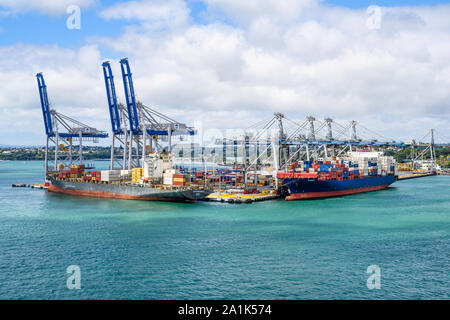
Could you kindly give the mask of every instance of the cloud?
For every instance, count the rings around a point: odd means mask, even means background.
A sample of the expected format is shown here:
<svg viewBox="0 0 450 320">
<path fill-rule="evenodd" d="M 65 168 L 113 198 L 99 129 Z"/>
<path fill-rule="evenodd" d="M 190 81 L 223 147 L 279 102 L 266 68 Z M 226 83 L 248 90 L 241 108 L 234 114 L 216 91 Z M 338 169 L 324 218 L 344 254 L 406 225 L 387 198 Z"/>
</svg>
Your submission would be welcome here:
<svg viewBox="0 0 450 320">
<path fill-rule="evenodd" d="M 3 7 L 8 13 L 17 14 L 24 13 L 32 11 L 36 11 L 44 14 L 57 15 L 65 14 L 67 9 L 71 5 L 77 5 L 81 7 L 89 7 L 93 5 L 98 1 L 94 0 L 57 0 L 59 1 L 51 0 L 41 0 L 37 1 L 33 0 L 0 0 L 0 7 Z"/>
<path fill-rule="evenodd" d="M 278 111 L 293 119 L 300 120 L 311 114 L 319 118 L 331 117 L 342 122 L 354 119 L 384 136 L 407 140 L 422 135 L 433 126 L 444 131 L 450 126 L 450 44 L 448 40 L 450 33 L 450 6 L 384 8 L 380 30 L 367 29 L 367 10 L 329 7 L 315 1 L 220 1 L 206 0 L 210 23 L 200 24 L 189 16 L 189 10 L 183 1 L 154 2 L 138 1 L 114 5 L 101 12 L 102 19 L 120 19 L 131 24 L 119 36 L 90 39 L 91 44 L 77 49 L 67 49 L 56 46 L 40 46 L 18 45 L 0 48 L 0 80 L 7 85 L 0 93 L 0 129 L 10 122 L 16 131 L 41 131 L 38 94 L 34 74 L 43 70 L 48 85 L 50 97 L 58 110 L 104 129 L 109 129 L 104 85 L 101 72 L 102 52 L 110 52 L 119 100 L 124 100 L 118 58 L 128 56 L 132 68 L 136 94 L 143 102 L 172 117 L 191 124 L 202 119 L 204 127 L 227 128 L 243 128 Z M 15 113 L 10 110 L 28 110 L 30 115 Z M 19 120 L 29 122 L 21 127 L 14 124 Z M 225 23 L 224 14 L 232 23 Z"/>
<path fill-rule="evenodd" d="M 264 1 L 256 0 L 249 0 L 245 1 L 235 0 L 205 0 L 210 14 L 223 14 L 233 21 L 245 25 L 249 22 L 262 17 L 270 17 L 284 23 L 296 20 L 302 15 L 304 10 L 318 6 L 318 0 L 286 0 L 282 1 L 274 0 L 268 0 Z"/>
<path fill-rule="evenodd" d="M 104 10 L 100 13 L 100 17 L 107 20 L 116 19 L 124 19 L 130 21 L 138 20 L 150 22 L 155 24 L 177 26 L 187 23 L 189 19 L 189 10 L 185 2 L 181 0 L 149 0 L 147 1 L 131 1 L 118 3 Z"/>
<path fill-rule="evenodd" d="M 173 108 L 180 106 L 185 109 L 188 117 L 203 118 L 214 126 L 244 125 L 257 116 L 270 116 L 272 111 L 281 111 L 293 117 L 302 117 L 307 114 L 345 118 L 364 118 L 369 119 L 386 118 L 393 122 L 407 118 L 439 117 L 442 113 L 449 115 L 448 103 L 450 96 L 447 92 L 450 64 L 442 59 L 450 49 L 445 40 L 449 32 L 443 21 L 440 25 L 434 19 L 443 17 L 442 11 L 449 12 L 449 6 L 435 8 L 436 17 L 432 13 L 429 7 L 385 9 L 381 30 L 371 30 L 366 27 L 367 15 L 365 11 L 322 6 L 315 11 L 316 2 L 294 1 L 293 15 L 269 0 L 259 7 L 253 2 L 233 2 L 207 1 L 208 4 L 219 6 L 230 15 L 234 14 L 248 23 L 235 26 L 217 22 L 205 26 L 193 24 L 182 30 L 167 33 L 161 36 L 143 27 L 122 35 L 120 39 L 104 39 L 102 44 L 132 58 L 133 64 L 138 70 L 136 74 L 136 87 L 142 99 Z M 223 114 L 227 114 L 232 121 L 224 121 Z M 240 114 L 243 118 L 237 119 L 235 114 Z M 309 10 L 302 15 L 301 10 Z"/>
<path fill-rule="evenodd" d="M 0 95 L 0 136 L 12 142 L 16 134 L 29 133 L 30 143 L 38 143 L 43 141 L 43 126 L 37 82 L 35 75 L 39 72 L 43 72 L 48 89 L 49 99 L 51 107 L 62 113 L 86 123 L 106 129 L 104 113 L 107 109 L 105 102 L 105 95 L 102 90 L 101 63 L 100 54 L 97 46 L 93 45 L 84 46 L 77 50 L 64 49 L 57 46 L 37 46 L 20 44 L 15 46 L 0 47 L 0 81 L 4 82 Z M 27 144 L 26 140 L 21 142 Z"/>
</svg>

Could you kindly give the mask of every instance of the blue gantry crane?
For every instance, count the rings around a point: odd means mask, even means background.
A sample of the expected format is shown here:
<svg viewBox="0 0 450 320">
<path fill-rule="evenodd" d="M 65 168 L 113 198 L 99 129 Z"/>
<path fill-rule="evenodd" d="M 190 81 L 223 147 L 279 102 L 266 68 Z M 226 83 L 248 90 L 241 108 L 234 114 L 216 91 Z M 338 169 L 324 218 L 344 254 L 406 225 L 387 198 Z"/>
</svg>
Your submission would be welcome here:
<svg viewBox="0 0 450 320">
<path fill-rule="evenodd" d="M 120 60 L 125 97 L 127 114 L 129 125 L 128 164 L 129 168 L 140 165 L 140 155 L 143 161 L 148 150 L 161 149 L 162 145 L 157 141 L 162 140 L 167 140 L 167 150 L 170 154 L 172 150 L 172 137 L 176 135 L 179 136 L 188 136 L 193 135 L 197 132 L 192 128 L 167 116 L 144 104 L 136 99 L 131 69 L 127 57 Z M 165 139 L 157 139 L 162 136 Z"/>
<path fill-rule="evenodd" d="M 104 78 L 107 96 L 108 106 L 111 124 L 112 139 L 111 146 L 111 150 L 110 169 L 124 169 L 128 168 L 128 163 L 127 165 L 128 158 L 127 154 L 130 134 L 127 128 L 128 116 L 125 106 L 121 103 L 119 103 L 116 94 L 114 78 L 110 62 L 105 60 L 102 64 Z"/>
<path fill-rule="evenodd" d="M 63 170 L 69 168 L 71 164 L 83 164 L 83 156 L 82 151 L 83 145 L 83 141 L 90 141 L 97 143 L 100 139 L 109 137 L 107 133 L 73 119 L 58 112 L 50 107 L 46 84 L 42 73 L 36 74 L 44 123 L 46 137 L 45 160 L 45 178 L 49 171 L 49 143 L 54 144 L 54 171 Z M 76 155 L 72 154 L 75 148 L 78 151 Z M 78 141 L 78 146 L 73 144 Z"/>
</svg>

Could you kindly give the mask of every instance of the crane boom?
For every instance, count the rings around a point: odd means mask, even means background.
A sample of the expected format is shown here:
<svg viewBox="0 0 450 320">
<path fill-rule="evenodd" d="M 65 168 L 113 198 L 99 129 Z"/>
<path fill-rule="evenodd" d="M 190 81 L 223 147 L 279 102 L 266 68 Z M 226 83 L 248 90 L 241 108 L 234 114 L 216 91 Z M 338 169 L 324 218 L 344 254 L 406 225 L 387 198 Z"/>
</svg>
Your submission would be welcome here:
<svg viewBox="0 0 450 320">
<path fill-rule="evenodd" d="M 102 65 L 103 69 L 105 83 L 107 95 L 111 124 L 112 128 L 112 132 L 116 134 L 120 134 L 122 130 L 121 131 L 121 126 L 116 94 L 113 74 L 111 68 L 109 61 L 105 61 Z"/>
<path fill-rule="evenodd" d="M 132 75 L 129 64 L 127 58 L 125 58 L 120 60 L 123 81 L 126 100 L 127 109 L 130 127 L 130 131 L 134 134 L 140 134 L 139 123 L 139 118 L 137 110 L 133 84 Z"/>
<path fill-rule="evenodd" d="M 39 74 L 36 74 L 39 90 L 41 104 L 43 115 L 46 134 L 48 136 L 52 136 L 53 134 L 53 128 L 51 119 L 50 106 L 48 100 L 47 90 L 43 75 L 42 73 L 37 73 Z"/>
</svg>

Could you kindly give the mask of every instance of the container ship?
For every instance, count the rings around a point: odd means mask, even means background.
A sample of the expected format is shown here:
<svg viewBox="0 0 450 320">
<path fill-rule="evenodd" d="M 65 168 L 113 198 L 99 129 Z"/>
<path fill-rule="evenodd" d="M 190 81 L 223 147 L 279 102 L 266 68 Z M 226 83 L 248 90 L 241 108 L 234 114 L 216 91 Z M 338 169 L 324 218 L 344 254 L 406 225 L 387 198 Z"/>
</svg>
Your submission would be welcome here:
<svg viewBox="0 0 450 320">
<path fill-rule="evenodd" d="M 345 157 L 319 161 L 303 161 L 295 164 L 290 172 L 281 172 L 277 173 L 277 177 L 281 180 L 282 187 L 288 194 L 285 199 L 290 200 L 315 199 L 347 195 L 384 189 L 388 187 L 398 179 L 397 166 L 395 160 L 391 157 L 383 156 L 382 152 L 350 152 Z"/>
<path fill-rule="evenodd" d="M 86 171 L 84 165 L 71 165 L 69 170 L 53 173 L 49 173 L 47 178 L 48 191 L 78 196 L 135 200 L 158 201 L 185 202 L 192 202 L 205 199 L 212 191 L 206 186 L 198 183 L 188 175 L 177 173 L 175 169 L 170 168 L 170 161 L 168 155 L 159 155 L 154 155 L 146 160 L 143 168 L 134 168 L 130 170 L 116 170 Z"/>
</svg>

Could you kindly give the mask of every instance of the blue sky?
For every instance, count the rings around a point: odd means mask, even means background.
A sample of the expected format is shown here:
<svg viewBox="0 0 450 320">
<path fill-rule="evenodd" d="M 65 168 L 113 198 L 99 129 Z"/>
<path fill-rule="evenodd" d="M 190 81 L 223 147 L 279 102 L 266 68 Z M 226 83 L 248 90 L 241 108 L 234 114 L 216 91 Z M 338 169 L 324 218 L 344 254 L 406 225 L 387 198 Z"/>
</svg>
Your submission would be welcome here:
<svg viewBox="0 0 450 320">
<path fill-rule="evenodd" d="M 86 37 L 93 36 L 106 36 L 113 37 L 119 35 L 126 22 L 115 20 L 106 21 L 98 17 L 98 12 L 105 7 L 101 5 L 94 8 L 82 9 L 81 14 L 81 30 L 70 30 L 65 27 L 68 14 L 50 15 L 37 12 L 20 13 L 4 17 L 0 17 L 0 26 L 1 30 L 0 37 L 0 45 L 9 45 L 21 42 L 28 44 L 58 44 L 62 46 L 72 48 L 77 47 L 84 43 Z M 112 0 L 107 2 L 111 4 Z"/>
<path fill-rule="evenodd" d="M 107 7 L 124 1 L 101 0 L 96 6 L 90 8 L 82 9 L 81 14 L 81 30 L 70 30 L 65 27 L 66 20 L 69 14 L 51 15 L 35 12 L 22 13 L 5 16 L 0 15 L 0 45 L 10 45 L 19 42 L 30 44 L 58 44 L 65 47 L 74 48 L 79 46 L 84 43 L 87 37 L 97 36 L 116 37 L 122 32 L 124 27 L 139 23 L 138 21 L 110 20 L 106 20 L 99 18 L 98 14 Z M 206 5 L 202 2 L 194 0 L 187 2 L 193 20 L 199 23 L 205 23 L 201 15 L 206 9 Z M 2 8 L 0 4 L 0 13 Z"/>
</svg>

